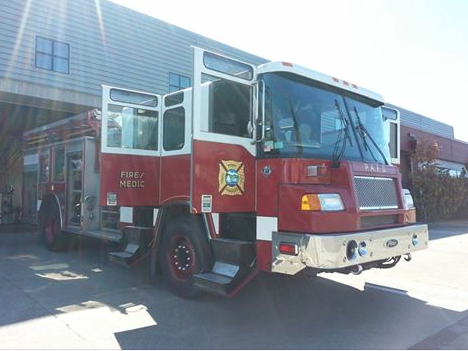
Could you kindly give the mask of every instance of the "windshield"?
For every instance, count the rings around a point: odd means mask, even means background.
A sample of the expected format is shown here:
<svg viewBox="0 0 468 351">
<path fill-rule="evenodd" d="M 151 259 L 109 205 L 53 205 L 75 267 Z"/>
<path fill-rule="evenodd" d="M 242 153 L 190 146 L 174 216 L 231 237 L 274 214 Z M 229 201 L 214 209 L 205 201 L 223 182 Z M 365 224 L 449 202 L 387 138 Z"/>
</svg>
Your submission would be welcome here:
<svg viewBox="0 0 468 351">
<path fill-rule="evenodd" d="M 384 163 L 390 159 L 388 141 L 384 133 L 382 116 L 380 106 L 371 100 L 349 95 L 304 78 L 295 75 L 282 73 L 263 74 L 265 103 L 265 140 L 260 146 L 259 155 L 266 157 L 300 157 L 326 159 L 342 159 L 359 161 Z"/>
</svg>

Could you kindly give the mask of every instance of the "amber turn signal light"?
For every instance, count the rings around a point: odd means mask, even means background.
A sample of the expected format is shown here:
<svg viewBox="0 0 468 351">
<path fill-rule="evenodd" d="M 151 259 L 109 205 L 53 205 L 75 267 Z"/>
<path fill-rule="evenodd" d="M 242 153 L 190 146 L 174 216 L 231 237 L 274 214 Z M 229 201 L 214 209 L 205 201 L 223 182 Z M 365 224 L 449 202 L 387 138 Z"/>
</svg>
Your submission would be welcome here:
<svg viewBox="0 0 468 351">
<path fill-rule="evenodd" d="M 301 205 L 301 210 L 306 211 L 319 211 L 321 210 L 321 206 L 319 198 L 317 194 L 306 194 L 302 196 Z"/>
</svg>

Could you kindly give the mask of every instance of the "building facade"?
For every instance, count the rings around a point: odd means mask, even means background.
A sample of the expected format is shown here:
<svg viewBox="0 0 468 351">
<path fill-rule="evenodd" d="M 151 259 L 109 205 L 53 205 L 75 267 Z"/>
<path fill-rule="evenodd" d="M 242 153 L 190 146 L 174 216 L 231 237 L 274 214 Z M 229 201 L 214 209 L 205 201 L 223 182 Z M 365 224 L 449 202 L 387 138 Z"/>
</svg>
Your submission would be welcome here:
<svg viewBox="0 0 468 351">
<path fill-rule="evenodd" d="M 105 0 L 56 1 L 52 0 L 0 0 L 0 101 L 0 193 L 8 193 L 8 186 L 14 187 L 14 192 L 4 196 L 3 202 L 11 202 L 6 207 L 20 207 L 22 180 L 21 138 L 23 131 L 97 107 L 101 107 L 101 84 L 162 94 L 190 86 L 192 77 L 192 46 L 203 47 L 257 65 L 267 61 L 264 59 Z"/>
<path fill-rule="evenodd" d="M 215 51 L 257 65 L 267 60 L 105 0 L 56 1 L 52 0 L 0 0 L 0 134 L 0 193 L 4 194 L 1 203 L 10 209 L 21 207 L 22 173 L 21 138 L 23 131 L 97 107 L 101 107 L 101 85 L 117 86 L 129 89 L 165 94 L 191 85 L 192 73 L 192 45 Z M 454 140 L 452 127 L 394 106 L 401 111 L 401 131 L 402 171 L 407 174 L 411 138 L 437 139 L 441 147 L 440 161 L 458 171 L 468 155 L 468 144 Z"/>
<path fill-rule="evenodd" d="M 403 187 L 410 187 L 410 176 L 416 166 L 413 161 L 411 155 L 414 150 L 417 143 L 436 144 L 439 150 L 436 162 L 437 166 L 440 171 L 448 172 L 452 176 L 457 176 L 466 175 L 466 171 L 465 166 L 468 161 L 468 143 L 460 140 L 455 139 L 453 127 L 449 125 L 394 105 L 386 104 L 390 107 L 398 109 L 400 112 L 401 123 L 400 130 L 400 167 L 403 177 Z"/>
</svg>

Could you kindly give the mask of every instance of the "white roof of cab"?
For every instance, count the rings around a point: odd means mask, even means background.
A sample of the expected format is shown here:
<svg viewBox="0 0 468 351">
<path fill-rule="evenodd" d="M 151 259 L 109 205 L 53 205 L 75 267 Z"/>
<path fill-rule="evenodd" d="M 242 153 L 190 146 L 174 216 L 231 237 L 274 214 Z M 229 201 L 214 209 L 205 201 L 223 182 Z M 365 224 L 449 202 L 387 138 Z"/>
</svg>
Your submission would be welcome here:
<svg viewBox="0 0 468 351">
<path fill-rule="evenodd" d="M 302 76 L 316 81 L 366 97 L 384 104 L 385 102 L 383 96 L 372 91 L 360 87 L 355 84 L 312 70 L 299 65 L 282 62 L 269 62 L 259 66 L 257 72 L 258 74 L 270 72 L 287 72 Z"/>
</svg>

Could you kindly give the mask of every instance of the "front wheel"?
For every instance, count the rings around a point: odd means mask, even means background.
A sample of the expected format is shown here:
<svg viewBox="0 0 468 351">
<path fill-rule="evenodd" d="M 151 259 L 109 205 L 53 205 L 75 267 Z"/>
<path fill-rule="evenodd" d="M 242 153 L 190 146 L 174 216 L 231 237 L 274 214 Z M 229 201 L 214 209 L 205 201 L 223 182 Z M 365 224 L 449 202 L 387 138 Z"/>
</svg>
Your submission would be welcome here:
<svg viewBox="0 0 468 351">
<path fill-rule="evenodd" d="M 213 260 L 207 236 L 198 218 L 190 216 L 177 219 L 166 228 L 162 239 L 160 257 L 160 263 L 164 279 L 169 287 L 175 294 L 185 298 L 193 298 L 197 296 L 199 291 L 195 289 L 194 282 L 194 274 L 204 272 L 211 269 Z"/>
</svg>

